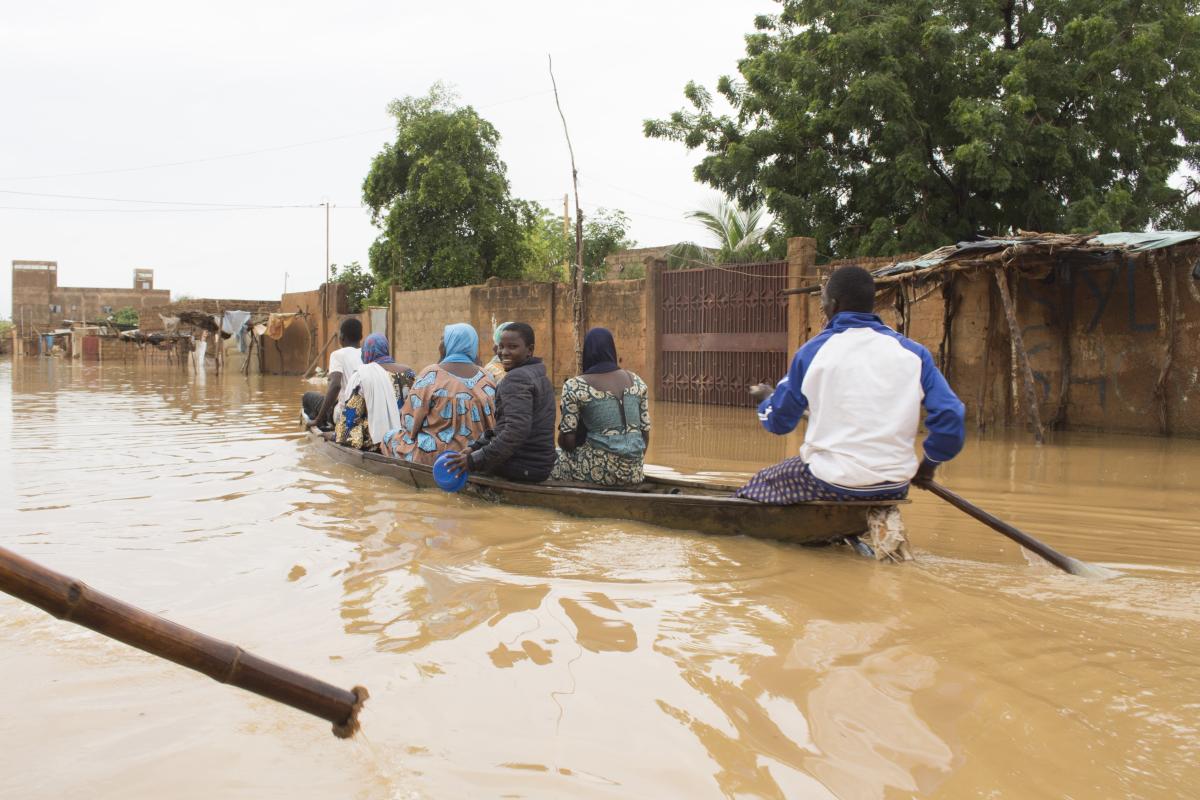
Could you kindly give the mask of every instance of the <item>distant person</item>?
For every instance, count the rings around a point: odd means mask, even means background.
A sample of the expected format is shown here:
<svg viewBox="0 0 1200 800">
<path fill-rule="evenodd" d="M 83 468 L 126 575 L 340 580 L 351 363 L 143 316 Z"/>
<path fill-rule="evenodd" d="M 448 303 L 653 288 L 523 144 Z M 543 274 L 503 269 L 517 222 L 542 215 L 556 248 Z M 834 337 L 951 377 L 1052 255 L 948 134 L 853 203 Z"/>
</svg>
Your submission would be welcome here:
<svg viewBox="0 0 1200 800">
<path fill-rule="evenodd" d="M 348 393 L 340 420 L 335 427 L 335 440 L 340 444 L 362 450 L 376 451 L 388 431 L 400 427 L 402 406 L 407 398 L 408 387 L 413 383 L 416 374 L 406 365 L 398 364 L 391 355 L 389 342 L 384 334 L 374 333 L 366 338 L 361 349 L 362 365 L 350 379 L 347 387 Z"/>
<path fill-rule="evenodd" d="M 361 356 L 362 324 L 358 318 L 345 318 L 339 326 L 339 341 L 342 346 L 329 355 L 328 386 L 324 396 L 317 392 L 307 392 L 303 395 L 302 404 L 305 415 L 322 430 L 329 430 L 333 428 L 348 396 L 348 384 L 355 371 L 363 365 Z"/>
<path fill-rule="evenodd" d="M 650 422 L 647 387 L 638 375 L 620 368 L 613 336 L 607 328 L 597 327 L 588 331 L 584 341 L 582 358 L 583 374 L 569 379 L 563 385 L 561 396 L 561 420 L 559 424 L 559 449 L 552 479 L 614 486 L 642 483 L 644 455 L 649 441 Z"/>
<path fill-rule="evenodd" d="M 469 448 L 470 452 L 458 452 L 447 461 L 453 472 L 473 471 L 491 474 L 514 481 L 539 482 L 549 478 L 555 462 L 554 432 L 555 414 L 554 392 L 541 359 L 534 356 L 534 331 L 527 323 L 513 321 L 502 330 L 497 354 L 505 370 L 505 377 L 496 390 L 496 426 Z"/>
<path fill-rule="evenodd" d="M 195 344 L 195 368 L 197 372 L 206 372 L 206 364 L 205 360 L 207 352 L 208 342 L 207 343 L 208 334 L 208 330 L 202 330 L 199 339 Z"/>
<path fill-rule="evenodd" d="M 503 378 L 505 374 L 505 370 L 500 361 L 499 354 L 499 343 L 502 332 L 512 322 L 504 322 L 494 328 L 493 335 L 493 358 L 483 365 L 483 369 L 487 372 L 494 382 L 498 384 Z"/>
<path fill-rule="evenodd" d="M 481 439 L 492 427 L 496 409 L 496 388 L 494 382 L 478 365 L 478 334 L 468 323 L 445 325 L 439 351 L 441 360 L 421 370 L 409 392 L 401 413 L 401 424 L 385 434 L 381 451 L 386 455 L 431 466 L 442 451 L 467 449 Z"/>
<path fill-rule="evenodd" d="M 959 454 L 965 439 L 964 409 L 925 347 L 888 328 L 874 312 L 875 286 L 872 274 L 856 266 L 838 268 L 826 282 L 821 297 L 822 308 L 829 321 L 825 329 L 798 349 L 787 375 L 773 388 L 761 383 L 750 390 L 759 403 L 758 414 L 763 427 L 774 434 L 789 434 L 807 411 L 809 418 L 800 455 L 759 471 L 735 496 L 781 505 L 817 500 L 885 500 L 905 498 L 910 482 L 920 483 L 931 479 L 937 466 Z M 928 434 L 923 443 L 924 457 L 919 463 L 914 450 L 923 406 Z"/>
</svg>

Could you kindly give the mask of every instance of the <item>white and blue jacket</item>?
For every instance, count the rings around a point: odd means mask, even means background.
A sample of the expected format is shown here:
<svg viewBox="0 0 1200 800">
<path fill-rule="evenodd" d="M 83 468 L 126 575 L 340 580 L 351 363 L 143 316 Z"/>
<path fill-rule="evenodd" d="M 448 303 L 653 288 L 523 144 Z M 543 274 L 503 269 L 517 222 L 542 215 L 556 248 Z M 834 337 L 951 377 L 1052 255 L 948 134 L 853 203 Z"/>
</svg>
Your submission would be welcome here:
<svg viewBox="0 0 1200 800">
<path fill-rule="evenodd" d="M 926 412 L 925 457 L 935 462 L 945 462 L 961 452 L 965 438 L 964 409 L 925 347 L 888 328 L 875 314 L 846 312 L 836 314 L 825 329 L 796 352 L 787 376 L 777 384 L 774 394 L 759 405 L 759 418 L 766 430 L 781 435 L 793 431 L 807 410 L 809 418 L 801 454 L 815 478 L 840 487 L 857 488 L 907 484 L 919 467 L 914 448 L 923 405 Z"/>
</svg>

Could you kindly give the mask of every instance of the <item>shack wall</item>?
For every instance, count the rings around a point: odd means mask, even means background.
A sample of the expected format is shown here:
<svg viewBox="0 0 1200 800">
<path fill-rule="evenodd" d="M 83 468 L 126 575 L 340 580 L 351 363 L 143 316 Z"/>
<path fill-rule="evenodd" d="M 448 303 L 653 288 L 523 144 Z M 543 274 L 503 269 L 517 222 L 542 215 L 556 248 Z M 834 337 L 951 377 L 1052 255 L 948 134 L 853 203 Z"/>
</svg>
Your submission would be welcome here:
<svg viewBox="0 0 1200 800">
<path fill-rule="evenodd" d="M 1200 284 L 1191 275 L 1200 247 L 1179 247 L 1135 255 L 1115 254 L 1102 263 L 1070 263 L 1042 278 L 1022 275 L 1018 261 L 1007 274 L 1021 336 L 1030 362 L 1040 418 L 1046 428 L 1151 435 L 1164 433 L 1200 438 L 1200 336 Z M 1019 358 L 1015 356 L 993 269 L 982 267 L 906 283 L 902 289 L 881 288 L 876 309 L 885 323 L 928 347 L 967 408 L 968 425 L 972 429 L 1027 425 Z M 822 319 L 816 295 L 796 296 L 818 323 Z"/>
</svg>

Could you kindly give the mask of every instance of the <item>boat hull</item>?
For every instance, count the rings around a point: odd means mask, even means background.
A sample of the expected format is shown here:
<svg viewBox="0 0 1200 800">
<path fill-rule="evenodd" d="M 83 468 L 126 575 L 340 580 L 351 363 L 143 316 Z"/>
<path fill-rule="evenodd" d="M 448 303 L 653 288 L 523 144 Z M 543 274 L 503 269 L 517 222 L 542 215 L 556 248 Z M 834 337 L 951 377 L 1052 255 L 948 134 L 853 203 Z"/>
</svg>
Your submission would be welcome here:
<svg viewBox="0 0 1200 800">
<path fill-rule="evenodd" d="M 555 483 L 525 484 L 473 473 L 459 494 L 491 502 L 546 509 L 578 517 L 627 519 L 667 528 L 716 535 L 739 535 L 804 544 L 823 544 L 867 531 L 867 513 L 870 508 L 903 504 L 908 501 L 813 502 L 780 507 L 732 497 L 727 488 L 692 481 L 647 478 L 646 482 L 635 489 L 584 488 L 578 485 Z M 318 448 L 333 460 L 390 478 L 413 490 L 437 489 L 431 467 L 340 446 L 320 435 L 312 434 Z"/>
</svg>

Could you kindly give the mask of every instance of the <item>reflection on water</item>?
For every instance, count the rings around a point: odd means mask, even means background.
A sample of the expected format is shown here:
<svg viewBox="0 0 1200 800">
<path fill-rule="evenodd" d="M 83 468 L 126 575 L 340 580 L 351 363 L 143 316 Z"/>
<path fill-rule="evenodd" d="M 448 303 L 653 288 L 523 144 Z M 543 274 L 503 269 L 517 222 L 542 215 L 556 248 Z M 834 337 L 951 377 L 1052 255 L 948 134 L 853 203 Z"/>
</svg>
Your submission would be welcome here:
<svg viewBox="0 0 1200 800">
<path fill-rule="evenodd" d="M 33 360 L 0 366 L 0 543 L 137 604 L 337 684 L 369 686 L 363 738 L 336 742 L 325 725 L 0 598 L 0 663 L 7 713 L 0 718 L 0 796 L 177 797 L 974 797 L 1178 797 L 1192 794 L 1199 770 L 1200 525 L 1188 479 L 1200 469 L 1200 442 L 1070 435 L 1038 449 L 1017 436 L 976 441 L 941 476 L 949 486 L 1072 555 L 1117 567 L 1122 577 L 1095 584 L 1026 561 L 1018 548 L 930 497 L 917 495 L 904 512 L 919 560 L 904 566 L 878 565 L 838 551 L 675 533 L 617 520 L 582 520 L 422 492 L 327 461 L 295 431 L 297 380 L 210 374 L 202 384 L 170 370 Z M 736 482 L 797 444 L 762 433 L 747 411 L 659 404 L 649 460 L 664 468 Z"/>
</svg>

